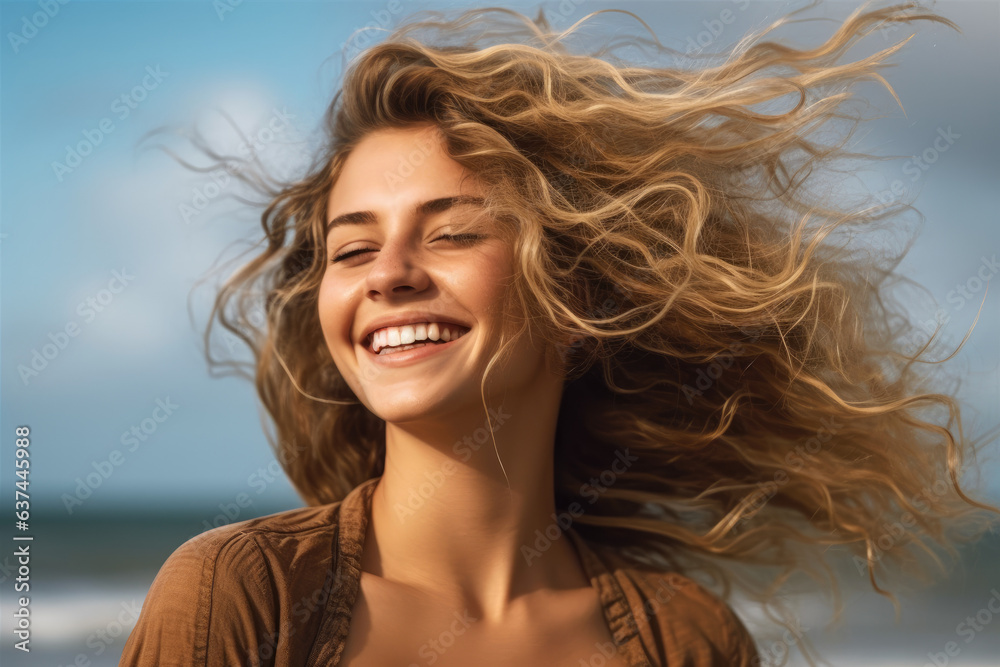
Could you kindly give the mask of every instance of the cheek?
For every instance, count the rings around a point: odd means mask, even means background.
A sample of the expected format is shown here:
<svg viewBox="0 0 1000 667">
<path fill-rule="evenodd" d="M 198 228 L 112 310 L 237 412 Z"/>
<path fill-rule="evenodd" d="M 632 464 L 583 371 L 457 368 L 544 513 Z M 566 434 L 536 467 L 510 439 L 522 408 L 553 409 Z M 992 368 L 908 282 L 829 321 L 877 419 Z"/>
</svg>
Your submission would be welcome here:
<svg viewBox="0 0 1000 667">
<path fill-rule="evenodd" d="M 512 334 L 521 324 L 511 290 L 513 267 L 513 262 L 506 253 L 498 253 L 489 257 L 483 257 L 476 267 L 476 273 L 469 283 L 474 287 L 465 292 L 469 300 L 467 304 L 485 323 L 490 322 L 494 337 L 499 335 L 502 330 L 509 327 L 508 334 Z"/>
<path fill-rule="evenodd" d="M 343 336 L 345 331 L 349 331 L 346 321 L 342 314 L 346 312 L 346 304 L 342 296 L 343 292 L 331 283 L 325 282 L 321 286 L 317 298 L 318 315 L 324 337 L 329 344 L 334 342 L 339 338 Z"/>
<path fill-rule="evenodd" d="M 482 292 L 489 295 L 489 303 L 495 306 L 501 302 L 513 283 L 514 267 L 514 258 L 508 250 L 497 253 L 482 264 L 479 273 Z"/>
<path fill-rule="evenodd" d="M 508 274 L 505 266 L 498 265 L 494 258 L 478 256 L 476 260 L 457 268 L 448 275 L 443 275 L 438 278 L 441 284 L 446 286 L 442 291 L 442 296 L 445 301 L 459 302 L 448 304 L 476 313 L 478 317 L 494 314 L 504 295 L 504 283 Z"/>
</svg>

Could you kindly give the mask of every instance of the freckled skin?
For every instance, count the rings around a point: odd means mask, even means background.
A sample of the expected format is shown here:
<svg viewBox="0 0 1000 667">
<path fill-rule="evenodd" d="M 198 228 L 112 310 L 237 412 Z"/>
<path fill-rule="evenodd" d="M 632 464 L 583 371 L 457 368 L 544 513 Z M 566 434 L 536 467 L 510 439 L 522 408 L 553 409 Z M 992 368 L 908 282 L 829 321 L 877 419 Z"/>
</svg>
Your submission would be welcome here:
<svg viewBox="0 0 1000 667">
<path fill-rule="evenodd" d="M 461 399 L 466 410 L 479 403 L 479 383 L 487 361 L 486 345 L 501 325 L 497 305 L 514 268 L 512 252 L 496 235 L 469 246 L 438 238 L 477 213 L 477 207 L 463 206 L 419 220 L 412 219 L 412 208 L 422 201 L 453 195 L 482 195 L 479 185 L 457 164 L 435 149 L 417 170 L 401 182 L 389 181 L 412 152 L 426 153 L 427 132 L 393 130 L 372 133 L 355 150 L 330 194 L 328 220 L 341 213 L 371 210 L 379 216 L 378 226 L 352 225 L 333 229 L 327 240 L 328 257 L 368 247 L 378 249 L 328 265 L 319 293 L 319 312 L 324 335 L 334 360 L 356 394 L 374 412 L 389 422 L 408 421 L 438 407 L 456 407 Z M 416 309 L 451 314 L 475 326 L 465 337 L 463 354 L 442 356 L 427 364 L 384 372 L 361 352 L 359 337 L 373 318 Z M 523 380 L 536 364 L 535 355 L 523 354 L 512 371 Z"/>
<path fill-rule="evenodd" d="M 599 658 L 596 646 L 612 640 L 597 597 L 568 538 L 554 540 L 544 555 L 529 563 L 521 550 L 549 525 L 555 512 L 552 453 L 564 377 L 548 367 L 537 334 L 521 333 L 510 361 L 490 371 L 485 405 L 505 419 L 489 421 L 479 386 L 505 320 L 498 307 L 516 268 L 512 250 L 495 234 L 468 244 L 439 239 L 479 212 L 478 206 L 466 204 L 422 218 L 415 215 L 416 205 L 432 199 L 462 195 L 483 196 L 483 184 L 445 153 L 441 139 L 428 127 L 377 131 L 365 137 L 350 155 L 328 198 L 327 221 L 346 213 L 372 211 L 377 224 L 336 226 L 327 236 L 327 266 L 317 298 L 321 328 L 333 360 L 362 404 L 386 422 L 386 466 L 373 494 L 362 558 L 360 587 L 341 664 L 357 667 L 393 665 L 477 666 L 590 664 L 624 665 L 617 655 Z M 453 345 L 416 362 L 396 367 L 379 366 L 362 345 L 368 324 L 375 319 L 415 310 L 451 315 L 472 328 Z M 406 178 L 394 177 L 414 154 L 422 159 Z M 328 259 L 361 248 L 372 249 L 335 264 Z M 477 621 L 463 626 L 455 616 L 469 615 Z"/>
</svg>

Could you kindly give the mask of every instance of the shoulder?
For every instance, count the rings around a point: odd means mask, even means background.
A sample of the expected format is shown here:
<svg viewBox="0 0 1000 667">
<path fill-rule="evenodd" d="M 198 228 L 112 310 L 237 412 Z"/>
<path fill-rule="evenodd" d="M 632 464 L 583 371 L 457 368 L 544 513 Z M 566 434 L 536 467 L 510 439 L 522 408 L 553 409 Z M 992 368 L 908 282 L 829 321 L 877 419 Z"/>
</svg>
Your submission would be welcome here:
<svg viewBox="0 0 1000 667">
<path fill-rule="evenodd" d="M 171 554 L 161 568 L 153 584 L 158 593 L 166 584 L 175 584 L 189 590 L 194 582 L 213 587 L 213 592 L 224 594 L 233 590 L 233 586 L 244 586 L 271 576 L 307 561 L 314 566 L 320 561 L 332 561 L 335 536 L 337 532 L 340 502 L 329 505 L 296 509 L 226 525 L 209 530 L 186 541 Z"/>
<path fill-rule="evenodd" d="M 615 569 L 614 575 L 629 601 L 640 634 L 650 646 L 650 654 L 659 653 L 665 664 L 672 665 L 711 666 L 724 664 L 735 667 L 748 667 L 759 664 L 755 642 L 743 623 L 730 606 L 717 596 L 693 580 L 678 573 L 625 567 Z"/>
<path fill-rule="evenodd" d="M 154 580 L 143 603 L 138 620 L 126 644 L 120 665 L 197 665 L 224 664 L 227 660 L 257 652 L 263 659 L 273 652 L 279 612 L 297 614 L 290 619 L 300 631 L 312 629 L 319 621 L 323 594 L 331 591 L 339 503 L 292 510 L 211 529 L 184 542 L 165 561 Z"/>
</svg>

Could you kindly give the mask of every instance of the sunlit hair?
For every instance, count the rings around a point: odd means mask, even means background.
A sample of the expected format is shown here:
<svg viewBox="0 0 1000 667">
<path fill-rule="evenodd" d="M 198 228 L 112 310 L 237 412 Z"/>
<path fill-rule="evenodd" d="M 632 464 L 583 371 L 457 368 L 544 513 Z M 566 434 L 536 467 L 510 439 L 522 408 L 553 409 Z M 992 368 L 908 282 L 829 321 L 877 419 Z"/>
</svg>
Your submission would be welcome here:
<svg viewBox="0 0 1000 667">
<path fill-rule="evenodd" d="M 981 535 L 992 515 L 962 490 L 962 475 L 980 445 L 963 432 L 958 401 L 930 374 L 931 344 L 888 292 L 895 282 L 914 283 L 893 271 L 910 246 L 891 252 L 905 202 L 882 203 L 841 187 L 866 156 L 843 149 L 862 117 L 848 112 L 852 86 L 868 78 L 887 84 L 878 72 L 908 38 L 854 62 L 837 64 L 848 48 L 873 31 L 919 19 L 957 26 L 912 2 L 879 9 L 859 8 L 816 48 L 799 49 L 762 39 L 788 16 L 713 57 L 680 54 L 647 37 L 631 37 L 665 62 L 629 63 L 609 50 L 574 55 L 565 43 L 593 13 L 560 34 L 541 15 L 535 20 L 502 8 L 469 10 L 450 20 L 436 12 L 409 22 L 352 59 L 326 116 L 326 140 L 305 177 L 270 191 L 262 220 L 267 246 L 223 285 L 211 314 L 254 350 L 256 390 L 276 426 L 276 451 L 292 483 L 308 504 L 333 503 L 383 470 L 385 423 L 358 402 L 333 362 L 318 319 L 317 292 L 329 260 L 324 231 L 328 195 L 350 153 L 370 132 L 387 128 L 435 128 L 451 156 L 486 187 L 486 220 L 514 246 L 519 270 L 504 307 L 510 323 L 490 370 L 517 352 L 511 342 L 530 321 L 568 373 L 555 442 L 556 502 L 561 511 L 580 499 L 581 487 L 610 468 L 619 447 L 639 458 L 573 522 L 580 534 L 614 561 L 636 567 L 709 572 L 726 596 L 733 584 L 767 602 L 800 570 L 836 582 L 823 557 L 864 558 L 877 591 L 891 571 L 904 572 Z M 266 325 L 257 328 L 249 315 L 265 295 Z M 735 573 L 746 566 L 768 569 L 768 582 Z M 841 141 L 820 143 L 812 133 L 840 128 Z M 562 347 L 573 334 L 583 341 L 567 351 Z"/>
</svg>

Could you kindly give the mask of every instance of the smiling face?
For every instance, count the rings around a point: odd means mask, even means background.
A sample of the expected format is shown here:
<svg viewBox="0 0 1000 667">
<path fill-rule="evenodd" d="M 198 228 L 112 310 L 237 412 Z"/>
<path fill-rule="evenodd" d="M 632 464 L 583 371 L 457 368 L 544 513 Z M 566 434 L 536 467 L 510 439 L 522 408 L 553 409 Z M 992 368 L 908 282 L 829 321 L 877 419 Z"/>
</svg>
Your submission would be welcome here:
<svg viewBox="0 0 1000 667">
<path fill-rule="evenodd" d="M 336 366 L 361 401 L 374 413 L 388 422 L 401 422 L 473 409 L 481 414 L 480 384 L 485 368 L 497 345 L 503 320 L 500 309 L 514 270 L 513 252 L 478 205 L 484 192 L 474 176 L 445 154 L 440 135 L 430 125 L 418 128 L 379 130 L 364 137 L 347 159 L 328 199 L 327 264 L 318 295 L 319 317 L 324 337 Z M 496 381 L 503 390 L 533 383 L 544 365 L 542 354 L 525 334 L 517 344 L 512 360 L 504 366 L 491 369 L 488 391 Z M 399 346 L 411 341 L 409 335 L 434 337 L 412 350 L 375 354 L 371 347 L 371 330 L 384 329 L 373 340 L 380 345 Z M 440 343 L 447 324 L 460 325 L 461 337 Z M 402 323 L 437 323 L 438 327 L 389 328 L 385 326 Z"/>
</svg>

